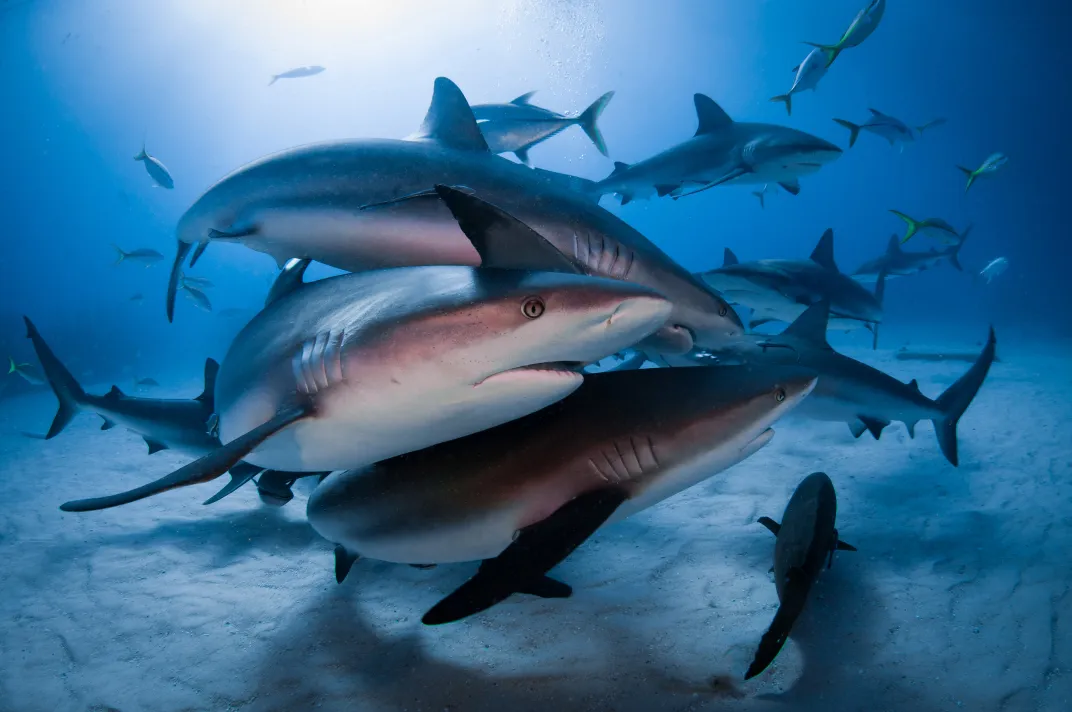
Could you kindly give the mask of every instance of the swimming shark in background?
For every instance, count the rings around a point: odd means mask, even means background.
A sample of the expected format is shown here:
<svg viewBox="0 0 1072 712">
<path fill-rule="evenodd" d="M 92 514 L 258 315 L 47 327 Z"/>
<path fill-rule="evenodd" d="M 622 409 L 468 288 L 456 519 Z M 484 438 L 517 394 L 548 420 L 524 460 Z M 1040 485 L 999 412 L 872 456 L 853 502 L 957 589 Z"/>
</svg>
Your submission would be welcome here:
<svg viewBox="0 0 1072 712">
<path fill-rule="evenodd" d="M 830 45 L 826 45 L 808 42 L 806 43 L 827 53 L 828 57 L 827 65 L 832 64 L 843 50 L 859 46 L 862 42 L 872 35 L 877 28 L 884 14 L 886 0 L 870 0 L 867 6 L 860 10 L 837 43 Z"/>
<path fill-rule="evenodd" d="M 701 93 L 694 96 L 699 127 L 693 137 L 650 158 L 631 164 L 616 162 L 614 172 L 595 186 L 601 194 L 619 194 L 623 205 L 636 199 L 669 195 L 676 199 L 724 184 L 758 184 L 775 183 L 794 195 L 800 192 L 799 177 L 813 173 L 842 154 L 842 150 L 828 141 L 795 129 L 777 125 L 734 121 L 716 102 Z"/>
<path fill-rule="evenodd" d="M 850 149 L 854 145 L 861 131 L 866 131 L 886 139 L 890 145 L 900 144 L 903 150 L 904 143 L 916 141 L 916 131 L 921 137 L 925 130 L 944 124 L 945 118 L 938 118 L 917 127 L 915 131 L 901 120 L 872 108 L 870 108 L 871 117 L 867 122 L 860 124 L 837 118 L 832 120 L 850 131 L 849 144 Z"/>
<path fill-rule="evenodd" d="M 174 189 L 174 181 L 167 168 L 158 158 L 147 153 L 143 140 L 142 148 L 133 160 L 142 162 L 147 172 L 157 186 L 167 189 Z"/>
<path fill-rule="evenodd" d="M 472 112 L 491 153 L 514 153 L 522 163 L 529 165 L 528 151 L 535 145 L 574 125 L 581 127 L 602 155 L 607 156 L 606 144 L 596 122 L 614 95 L 613 91 L 605 93 L 577 117 L 570 117 L 530 104 L 534 91 L 525 94 L 506 104 L 481 104 L 472 106 Z"/>
<path fill-rule="evenodd" d="M 1003 167 L 1008 161 L 1008 157 L 1002 153 L 998 152 L 990 155 L 982 164 L 979 168 L 973 170 L 962 166 L 956 167 L 967 176 L 967 180 L 965 188 L 965 193 L 969 190 L 978 178 L 991 176 Z"/>
<path fill-rule="evenodd" d="M 317 65 L 313 65 L 295 68 L 272 76 L 268 86 L 272 85 L 280 79 L 302 78 L 316 75 L 325 71 L 325 67 Z"/>
<path fill-rule="evenodd" d="M 959 261 L 959 253 L 971 231 L 971 225 L 959 237 L 959 242 L 949 247 L 941 250 L 934 248 L 924 252 L 910 252 L 901 249 L 901 239 L 896 234 L 890 237 L 885 254 L 862 264 L 851 276 L 862 282 L 872 282 L 877 280 L 880 274 L 885 274 L 887 278 L 916 274 L 932 268 L 945 260 L 959 271 L 963 271 L 963 267 Z"/>
<path fill-rule="evenodd" d="M 744 330 L 724 299 L 628 224 L 599 206 L 592 181 L 523 166 L 491 154 L 461 90 L 447 78 L 437 78 L 432 100 L 421 129 L 407 140 L 374 139 L 326 143 L 292 149 L 254 161 L 216 183 L 185 212 L 177 227 L 178 247 L 168 287 L 167 318 L 172 319 L 183 262 L 193 249 L 191 264 L 211 241 L 236 242 L 273 256 L 281 266 L 290 258 L 307 258 L 347 271 L 421 265 L 478 265 L 479 255 L 436 190 L 437 185 L 464 187 L 515 218 L 585 268 L 585 273 L 649 286 L 673 302 L 673 311 L 665 329 L 652 335 L 649 345 L 656 352 L 685 353 L 694 346 L 723 344 Z"/>
<path fill-rule="evenodd" d="M 800 404 L 815 385 L 815 373 L 795 367 L 758 368 L 713 366 L 708 368 L 652 369 L 590 375 L 575 393 L 549 408 L 498 427 L 361 469 L 332 473 L 313 492 L 307 506 L 307 520 L 324 537 L 340 546 L 335 555 L 350 561 L 358 556 L 402 563 L 439 563 L 484 560 L 478 574 L 424 615 L 426 625 L 451 622 L 489 608 L 513 593 L 569 592 L 568 586 L 545 575 L 600 525 L 628 517 L 710 477 L 750 456 L 772 439 L 774 422 Z"/>
<path fill-rule="evenodd" d="M 816 91 L 819 82 L 825 75 L 830 64 L 830 51 L 816 47 L 809 53 L 803 62 L 792 70 L 796 74 L 793 84 L 788 92 L 771 98 L 771 102 L 785 102 L 787 114 L 791 115 L 793 94 L 808 90 Z"/>
</svg>

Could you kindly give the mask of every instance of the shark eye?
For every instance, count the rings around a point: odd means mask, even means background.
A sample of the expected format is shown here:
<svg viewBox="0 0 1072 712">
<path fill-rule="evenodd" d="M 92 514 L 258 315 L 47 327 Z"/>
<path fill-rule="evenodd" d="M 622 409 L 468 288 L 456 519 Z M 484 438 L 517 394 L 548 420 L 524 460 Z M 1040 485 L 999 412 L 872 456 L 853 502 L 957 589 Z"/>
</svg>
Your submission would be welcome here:
<svg viewBox="0 0 1072 712">
<path fill-rule="evenodd" d="M 778 388 L 775 393 L 775 397 L 778 402 L 783 402 L 786 398 L 786 391 L 782 388 Z"/>
<path fill-rule="evenodd" d="M 525 299 L 522 305 L 522 312 L 528 319 L 538 319 L 545 311 L 545 303 L 541 298 L 534 296 Z"/>
<path fill-rule="evenodd" d="M 728 308 L 727 306 L 723 304 L 719 309 L 718 313 L 720 317 L 724 317 L 726 316 L 728 312 Z"/>
</svg>

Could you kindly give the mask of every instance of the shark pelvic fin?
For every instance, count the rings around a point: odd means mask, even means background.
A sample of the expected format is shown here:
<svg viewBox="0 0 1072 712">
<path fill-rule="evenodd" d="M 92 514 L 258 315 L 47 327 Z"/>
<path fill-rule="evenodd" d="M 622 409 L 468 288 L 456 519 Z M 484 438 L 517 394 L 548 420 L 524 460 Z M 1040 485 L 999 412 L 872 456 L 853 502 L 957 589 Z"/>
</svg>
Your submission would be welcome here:
<svg viewBox="0 0 1072 712">
<path fill-rule="evenodd" d="M 334 550 L 335 568 L 335 575 L 337 583 L 342 583 L 345 579 L 354 564 L 361 556 L 349 552 L 341 545 L 336 545 Z"/>
</svg>

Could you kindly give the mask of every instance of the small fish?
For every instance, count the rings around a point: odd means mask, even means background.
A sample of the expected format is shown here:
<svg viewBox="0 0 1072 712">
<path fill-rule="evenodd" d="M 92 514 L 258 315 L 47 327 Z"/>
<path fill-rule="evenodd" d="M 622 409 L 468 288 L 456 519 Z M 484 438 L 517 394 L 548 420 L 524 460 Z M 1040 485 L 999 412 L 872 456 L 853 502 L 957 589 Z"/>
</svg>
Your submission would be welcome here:
<svg viewBox="0 0 1072 712">
<path fill-rule="evenodd" d="M 788 115 L 791 115 L 792 95 L 807 90 L 816 90 L 819 82 L 825 75 L 831 62 L 829 60 L 830 51 L 820 48 L 815 48 L 810 52 L 802 63 L 793 69 L 796 74 L 794 82 L 789 91 L 785 94 L 772 97 L 769 101 L 776 102 L 780 101 L 785 103 Z"/>
<path fill-rule="evenodd" d="M 957 232 L 948 222 L 940 218 L 927 218 L 923 220 L 917 220 L 897 210 L 889 210 L 896 215 L 906 223 L 907 229 L 905 236 L 901 239 L 901 245 L 917 234 L 922 234 L 938 240 L 945 244 L 954 245 L 960 244 L 969 231 L 970 227 L 962 233 Z"/>
<path fill-rule="evenodd" d="M 164 255 L 154 250 L 146 248 L 140 248 L 128 252 L 113 244 L 112 246 L 118 254 L 117 261 L 113 264 L 117 265 L 125 261 L 133 263 L 143 264 L 146 268 L 163 259 Z"/>
<path fill-rule="evenodd" d="M 184 283 L 192 285 L 199 288 L 209 288 L 214 287 L 214 283 L 207 279 L 202 277 L 196 277 L 183 274 L 181 278 Z"/>
<path fill-rule="evenodd" d="M 173 179 L 165 165 L 157 158 L 147 153 L 144 142 L 140 151 L 134 158 L 134 160 L 143 162 L 146 170 L 157 186 L 167 189 L 174 189 L 174 183 Z"/>
<path fill-rule="evenodd" d="M 208 298 L 203 292 L 196 288 L 185 284 L 184 283 L 181 287 L 189 298 L 200 308 L 207 312 L 212 312 L 212 307 Z"/>
<path fill-rule="evenodd" d="M 1008 267 L 1008 260 L 1004 257 L 999 257 L 989 262 L 978 274 L 986 279 L 986 283 L 989 284 L 996 277 L 1004 273 Z"/>
<path fill-rule="evenodd" d="M 279 74 L 273 75 L 269 85 L 270 86 L 280 79 L 299 78 L 313 76 L 325 71 L 325 67 L 317 65 L 310 65 L 291 69 Z"/>
<path fill-rule="evenodd" d="M 858 12 L 851 24 L 836 44 L 832 45 L 825 45 L 808 42 L 804 43 L 829 52 L 828 67 L 844 49 L 858 46 L 874 32 L 883 17 L 886 0 L 870 0 L 867 6 Z"/>
<path fill-rule="evenodd" d="M 32 370 L 32 365 L 28 363 L 18 363 L 11 357 L 9 357 L 9 366 L 8 375 L 16 374 L 32 385 L 43 385 L 44 381 L 41 377 L 37 376 Z"/>
<path fill-rule="evenodd" d="M 761 208 L 765 208 L 765 195 L 769 190 L 769 184 L 764 184 L 761 190 L 757 191 L 752 191 L 752 193 L 758 200 L 760 204 Z"/>
<path fill-rule="evenodd" d="M 139 304 L 143 303 L 144 299 L 144 294 L 140 293 L 136 293 L 129 298 L 129 302 L 130 301 L 134 303 Z"/>
<path fill-rule="evenodd" d="M 979 168 L 972 170 L 961 166 L 957 166 L 967 177 L 967 181 L 965 189 L 965 193 L 970 189 L 976 179 L 985 176 L 992 175 L 1007 163 L 1008 158 L 1004 153 L 997 152 L 990 155 Z"/>
<path fill-rule="evenodd" d="M 160 384 L 153 378 L 143 378 L 141 379 L 135 379 L 135 387 L 159 387 Z"/>
<path fill-rule="evenodd" d="M 850 131 L 849 144 L 850 148 L 854 145 L 861 131 L 867 131 L 886 139 L 891 146 L 900 143 L 903 151 L 904 143 L 915 141 L 917 132 L 922 136 L 922 131 L 945 123 L 945 118 L 938 118 L 917 127 L 915 132 L 904 122 L 892 116 L 872 108 L 868 110 L 873 114 L 866 122 L 859 124 L 837 118 L 832 119 L 837 123 Z"/>
</svg>

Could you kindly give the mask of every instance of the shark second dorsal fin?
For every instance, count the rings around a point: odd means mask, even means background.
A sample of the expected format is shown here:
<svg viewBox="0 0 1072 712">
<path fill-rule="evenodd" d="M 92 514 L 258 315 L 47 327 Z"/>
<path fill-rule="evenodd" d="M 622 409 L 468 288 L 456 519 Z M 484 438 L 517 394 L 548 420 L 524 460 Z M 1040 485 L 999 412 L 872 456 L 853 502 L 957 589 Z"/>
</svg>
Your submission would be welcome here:
<svg viewBox="0 0 1072 712">
<path fill-rule="evenodd" d="M 716 102 L 706 95 L 698 93 L 693 96 L 698 120 L 698 127 L 695 135 L 714 133 L 720 131 L 733 124 L 733 120 Z"/>
<path fill-rule="evenodd" d="M 219 369 L 219 364 L 214 359 L 208 358 L 205 363 L 204 372 L 204 391 L 195 399 L 211 407 L 214 405 L 214 392 L 216 379 Z"/>
<path fill-rule="evenodd" d="M 432 100 L 423 122 L 418 132 L 407 138 L 411 140 L 428 140 L 435 141 L 454 149 L 488 152 L 488 146 L 477 124 L 470 107 L 464 95 L 455 83 L 444 77 L 440 77 L 435 80 Z"/>
<path fill-rule="evenodd" d="M 724 248 L 724 256 L 723 267 L 731 266 L 739 264 L 739 260 L 735 254 L 728 248 Z"/>
<path fill-rule="evenodd" d="M 902 252 L 900 245 L 900 238 L 896 234 L 892 234 L 890 238 L 887 247 L 887 254 L 898 254 Z"/>
<path fill-rule="evenodd" d="M 810 259 L 825 268 L 835 271 L 839 271 L 834 258 L 834 254 L 833 231 L 829 227 L 823 234 L 810 256 Z"/>
<path fill-rule="evenodd" d="M 111 401 L 118 400 L 124 397 L 125 395 L 119 388 L 118 386 L 114 385 L 104 397 L 107 400 Z"/>
<path fill-rule="evenodd" d="M 824 300 L 809 307 L 786 328 L 782 335 L 791 336 L 823 348 L 830 349 L 826 337 L 826 333 L 829 317 L 830 307 L 829 302 Z"/>
<path fill-rule="evenodd" d="M 536 90 L 533 90 L 522 95 L 512 100 L 510 103 L 516 105 L 529 105 L 532 97 L 536 92 Z"/>
</svg>

